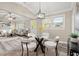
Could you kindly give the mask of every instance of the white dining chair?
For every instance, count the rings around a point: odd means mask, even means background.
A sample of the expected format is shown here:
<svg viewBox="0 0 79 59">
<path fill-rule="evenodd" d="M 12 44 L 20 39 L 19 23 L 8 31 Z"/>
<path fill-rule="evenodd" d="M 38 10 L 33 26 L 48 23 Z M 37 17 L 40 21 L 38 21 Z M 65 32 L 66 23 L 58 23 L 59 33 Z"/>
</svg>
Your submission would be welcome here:
<svg viewBox="0 0 79 59">
<path fill-rule="evenodd" d="M 45 39 L 43 40 L 49 40 L 49 33 L 42 33 L 42 36 L 41 37 Z"/>
<path fill-rule="evenodd" d="M 58 50 L 57 49 L 58 43 L 51 41 L 47 41 L 44 43 L 45 47 L 45 48 L 50 49 L 54 49 L 55 51 L 56 57 L 58 54 Z"/>
<path fill-rule="evenodd" d="M 28 40 L 32 42 L 33 41 L 37 41 L 35 39 L 36 35 L 33 33 L 28 33 L 28 38 L 29 36 Z"/>
<path fill-rule="evenodd" d="M 55 42 L 50 39 L 49 38 L 49 33 L 43 33 L 42 36 L 45 40 L 44 44 L 45 48 L 46 51 L 46 47 L 48 52 L 48 49 L 53 49 L 54 47 L 56 55 L 57 57 L 58 54 L 58 49 L 57 51 L 58 41 L 59 37 L 57 35 L 55 39 L 56 39 L 56 42 Z"/>
<path fill-rule="evenodd" d="M 24 41 L 20 42 L 22 43 L 22 56 L 25 48 L 26 50 L 27 48 L 27 56 L 30 54 L 28 53 L 34 51 L 34 50 L 36 47 L 35 34 L 33 33 L 28 33 L 29 38 L 28 38 L 26 42 Z"/>
<path fill-rule="evenodd" d="M 27 52 L 27 56 L 29 56 L 29 52 L 34 52 L 34 50 L 36 47 L 36 43 L 34 42 L 24 42 L 26 41 L 22 42 L 24 41 L 21 42 L 22 46 L 22 57 L 24 53 L 24 50 L 28 51 Z"/>
</svg>

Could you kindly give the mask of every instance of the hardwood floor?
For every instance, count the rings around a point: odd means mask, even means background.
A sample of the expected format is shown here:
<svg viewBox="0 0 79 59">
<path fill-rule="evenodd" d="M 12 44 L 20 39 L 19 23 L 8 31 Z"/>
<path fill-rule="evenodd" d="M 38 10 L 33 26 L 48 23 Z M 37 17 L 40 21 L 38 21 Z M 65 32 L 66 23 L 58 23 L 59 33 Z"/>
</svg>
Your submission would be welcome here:
<svg viewBox="0 0 79 59">
<path fill-rule="evenodd" d="M 1 38 L 0 41 L 0 56 L 21 56 L 21 41 L 22 39 L 17 38 L 19 39 L 11 38 L 14 40 L 5 41 L 1 41 Z M 66 49 L 59 47 L 61 46 L 60 44 L 58 49 L 59 51 L 59 56 L 66 56 L 67 55 L 66 50 Z M 55 56 L 55 52 L 54 49 L 48 49 L 47 53 L 46 51 L 46 56 Z M 35 52 L 31 51 L 33 52 L 29 52 L 30 54 L 30 56 L 35 56 L 36 55 Z M 41 56 L 43 56 L 43 54 L 39 48 L 39 50 L 38 55 Z M 25 49 L 24 56 L 27 56 L 27 51 Z"/>
</svg>

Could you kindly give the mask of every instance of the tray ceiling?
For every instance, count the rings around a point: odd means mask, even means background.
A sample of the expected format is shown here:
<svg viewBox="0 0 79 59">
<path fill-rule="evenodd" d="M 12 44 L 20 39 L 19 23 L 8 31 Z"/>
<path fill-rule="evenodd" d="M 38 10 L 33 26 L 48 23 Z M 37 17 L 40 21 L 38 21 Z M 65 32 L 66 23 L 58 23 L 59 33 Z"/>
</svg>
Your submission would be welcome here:
<svg viewBox="0 0 79 59">
<path fill-rule="evenodd" d="M 31 13 L 35 15 L 36 14 L 38 13 L 40 6 L 42 11 L 44 13 L 46 13 L 46 15 L 49 15 L 59 12 L 67 11 L 72 9 L 72 2 L 39 2 L 41 3 L 37 2 L 22 2 L 18 3 L 20 4 L 27 8 L 31 11 Z"/>
</svg>

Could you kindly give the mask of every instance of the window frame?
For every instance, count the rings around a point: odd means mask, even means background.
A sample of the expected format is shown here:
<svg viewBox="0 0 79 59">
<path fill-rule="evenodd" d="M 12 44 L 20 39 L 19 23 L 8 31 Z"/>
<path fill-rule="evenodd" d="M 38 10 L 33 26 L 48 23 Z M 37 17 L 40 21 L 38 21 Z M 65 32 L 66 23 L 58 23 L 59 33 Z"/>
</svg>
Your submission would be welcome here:
<svg viewBox="0 0 79 59">
<path fill-rule="evenodd" d="M 56 15 L 46 18 L 51 21 L 51 23 L 47 23 L 45 24 L 49 26 L 48 27 L 44 29 L 47 30 L 64 30 L 65 28 L 65 14 L 60 14 Z M 63 17 L 63 22 L 62 27 L 54 27 L 53 22 L 54 18 L 57 17 L 61 17 L 59 16 Z M 42 21 L 42 23 L 43 23 L 43 22 Z"/>
</svg>

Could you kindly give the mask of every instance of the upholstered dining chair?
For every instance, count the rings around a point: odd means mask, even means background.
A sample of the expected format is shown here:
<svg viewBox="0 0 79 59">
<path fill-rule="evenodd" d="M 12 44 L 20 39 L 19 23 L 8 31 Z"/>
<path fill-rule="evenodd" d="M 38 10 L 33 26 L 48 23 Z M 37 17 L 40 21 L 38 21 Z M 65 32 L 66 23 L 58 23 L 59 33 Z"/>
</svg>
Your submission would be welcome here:
<svg viewBox="0 0 79 59">
<path fill-rule="evenodd" d="M 55 42 L 49 39 L 49 33 L 43 33 L 42 37 L 45 39 L 44 45 L 45 47 L 45 51 L 47 47 L 47 51 L 49 48 L 52 49 L 54 48 L 55 49 L 56 57 L 58 55 L 58 51 L 57 46 L 58 48 L 58 42 L 60 41 L 56 40 L 60 38 L 58 36 L 54 39 L 56 39 Z M 45 52 L 45 54 L 46 54 L 46 53 Z"/>
<path fill-rule="evenodd" d="M 34 52 L 35 47 L 36 48 L 35 35 L 34 33 L 28 33 L 28 37 L 30 37 L 26 40 L 28 41 L 24 41 L 20 42 L 22 43 L 22 56 L 25 48 L 26 50 L 27 48 L 27 56 L 29 56 L 29 52 L 33 52 L 32 51 Z M 24 43 L 24 44 L 23 45 L 23 43 Z"/>
<path fill-rule="evenodd" d="M 31 41 L 36 41 L 35 38 L 37 36 L 33 33 L 28 33 L 28 40 Z"/>
</svg>

